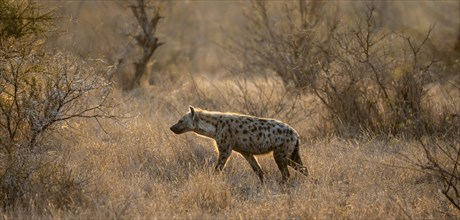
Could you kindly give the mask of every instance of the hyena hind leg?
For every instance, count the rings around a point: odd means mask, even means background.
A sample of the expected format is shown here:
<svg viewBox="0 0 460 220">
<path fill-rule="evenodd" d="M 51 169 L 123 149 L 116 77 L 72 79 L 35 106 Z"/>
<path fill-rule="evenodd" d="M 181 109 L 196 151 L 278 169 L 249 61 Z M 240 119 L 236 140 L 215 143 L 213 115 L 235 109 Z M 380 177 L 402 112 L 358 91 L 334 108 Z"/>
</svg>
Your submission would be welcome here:
<svg viewBox="0 0 460 220">
<path fill-rule="evenodd" d="M 280 171 L 281 171 L 282 177 L 281 183 L 285 183 L 288 179 L 290 175 L 288 169 L 288 163 L 289 159 L 287 158 L 285 154 L 275 150 L 274 153 L 274 158 L 277 165 Z"/>
</svg>

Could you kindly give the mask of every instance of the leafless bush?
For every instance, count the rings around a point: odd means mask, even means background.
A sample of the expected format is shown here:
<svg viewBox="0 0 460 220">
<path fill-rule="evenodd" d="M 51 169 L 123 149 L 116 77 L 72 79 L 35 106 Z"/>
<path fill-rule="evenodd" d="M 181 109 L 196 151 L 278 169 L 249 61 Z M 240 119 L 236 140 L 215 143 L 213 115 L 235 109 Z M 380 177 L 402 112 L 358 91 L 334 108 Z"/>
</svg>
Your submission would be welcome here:
<svg viewBox="0 0 460 220">
<path fill-rule="evenodd" d="M 420 167 L 429 171 L 442 182 L 443 186 L 442 192 L 445 196 L 456 209 L 460 211 L 460 143 L 458 137 L 452 141 L 445 143 L 440 143 L 432 141 L 424 141 L 420 139 L 420 143 L 425 153 L 428 163 L 426 164 L 419 164 Z"/>
<path fill-rule="evenodd" d="M 345 26 L 332 35 L 332 45 L 330 50 L 326 51 L 330 60 L 329 65 L 323 65 L 323 71 L 315 85 L 314 91 L 327 109 L 329 119 L 335 128 L 351 131 L 360 131 L 364 130 L 381 134 L 399 134 L 404 133 L 418 136 L 421 132 L 433 132 L 437 129 L 433 127 L 432 109 L 427 103 L 427 86 L 432 80 L 432 66 L 435 62 L 423 48 L 428 41 L 434 27 L 430 27 L 424 38 L 419 42 L 404 34 L 385 30 L 377 26 L 373 7 L 368 7 L 364 17 L 360 18 L 354 27 Z"/>
<path fill-rule="evenodd" d="M 384 58 L 384 55 L 376 53 L 382 46 L 387 34 L 378 32 L 378 27 L 375 26 L 373 18 L 373 9 L 366 14 L 366 18 L 359 21 L 355 28 L 342 28 L 338 30 L 333 34 L 332 39 L 333 47 L 326 51 L 331 62 L 323 66 L 323 71 L 314 87 L 314 91 L 326 108 L 328 113 L 327 119 L 332 123 L 334 128 L 339 128 L 352 133 L 358 129 L 377 131 L 381 129 L 382 120 L 378 103 L 379 96 L 387 97 L 388 95 L 385 87 L 378 83 L 383 74 L 377 71 L 383 68 L 376 69 L 375 64 Z M 370 86 L 374 81 L 376 78 L 377 84 Z"/>
<path fill-rule="evenodd" d="M 424 154 L 423 153 L 424 158 L 415 158 L 411 155 L 402 155 L 405 160 L 425 172 L 430 176 L 440 182 L 440 191 L 455 208 L 460 211 L 460 157 L 460 139 L 457 137 L 447 141 L 432 137 L 418 138 L 419 146 L 423 150 Z"/>
<path fill-rule="evenodd" d="M 73 118 L 92 118 L 96 119 L 110 117 L 105 110 L 109 106 L 107 84 L 102 77 L 98 77 L 94 69 L 70 57 L 60 53 L 40 55 L 26 53 L 28 54 L 18 54 L 9 59 L 0 58 L 2 73 L 0 79 L 0 85 L 2 89 L 0 93 L 0 109 L 2 113 L 0 117 L 1 154 L 3 158 L 1 171 L 2 181 L 2 200 L 4 205 L 11 205 L 30 193 L 37 193 L 33 191 L 38 187 L 37 178 L 42 178 L 56 172 L 69 172 L 65 170 L 60 170 L 63 166 L 55 166 L 46 162 L 49 158 L 41 156 L 46 150 L 44 143 L 49 140 L 47 134 L 57 128 L 60 124 L 68 121 Z M 46 184 L 51 184 L 55 179 L 44 179 Z"/>
<path fill-rule="evenodd" d="M 47 146 L 51 146 L 49 134 L 60 125 L 74 118 L 92 118 L 97 120 L 106 117 L 111 117 L 106 110 L 110 108 L 109 97 L 110 87 L 103 76 L 104 67 L 89 63 L 85 63 L 70 55 L 55 51 L 50 53 L 45 50 L 43 44 L 46 36 L 39 30 L 48 30 L 44 27 L 49 20 L 48 13 L 44 13 L 37 7 L 30 6 L 21 7 L 29 1 L 10 2 L 14 7 L 0 8 L 2 15 L 11 15 L 11 11 L 19 8 L 23 9 L 23 14 L 16 14 L 13 20 L 19 23 L 27 23 L 30 18 L 35 21 L 34 25 L 42 26 L 32 32 L 24 31 L 30 26 L 26 26 L 16 30 L 25 34 L 17 34 L 11 33 L 1 36 L 0 59 L 0 175 L 0 201 L 4 208 L 26 203 L 37 196 L 50 195 L 61 195 L 60 203 L 54 205 L 63 206 L 77 197 L 68 198 L 75 193 L 81 192 L 80 186 L 83 182 L 70 173 L 71 169 L 54 162 L 54 158 L 47 157 Z M 3 20 L 8 23 L 12 20 L 7 18 L 0 20 L 0 27 L 4 27 Z M 26 17 L 30 15 L 37 16 L 32 18 Z M 44 21 L 40 23 L 42 17 Z"/>
<path fill-rule="evenodd" d="M 323 51 L 329 47 L 331 34 L 335 29 L 336 21 L 333 17 L 328 17 L 329 14 L 326 9 L 330 9 L 325 1 L 307 1 L 301 0 L 294 2 L 270 2 L 254 0 L 243 12 L 248 21 L 246 28 L 241 41 L 235 41 L 235 53 L 242 57 L 244 67 L 240 72 L 252 74 L 259 74 L 264 73 L 268 70 L 274 71 L 282 80 L 286 88 L 293 87 L 297 89 L 308 89 L 311 84 L 315 81 L 317 75 L 321 70 L 321 65 L 328 62 L 326 55 Z M 280 6 L 284 7 L 280 13 Z"/>
<path fill-rule="evenodd" d="M 72 57 L 61 53 L 38 55 L 25 50 L 26 54 L 17 54 L 8 59 L 0 58 L 3 63 L 0 81 L 2 87 L 0 107 L 2 114 L 1 124 L 6 136 L 1 139 L 13 142 L 6 145 L 6 151 L 10 153 L 15 146 L 14 141 L 28 139 L 26 147 L 33 149 L 42 133 L 60 122 L 78 117 L 95 118 L 105 117 L 104 110 L 106 106 L 107 94 L 101 95 L 100 100 L 94 104 L 81 102 L 84 99 L 91 100 L 88 98 L 100 92 L 106 93 L 110 90 L 101 91 L 107 88 L 108 84 L 98 74 L 94 73 L 95 69 L 84 64 Z"/>
</svg>

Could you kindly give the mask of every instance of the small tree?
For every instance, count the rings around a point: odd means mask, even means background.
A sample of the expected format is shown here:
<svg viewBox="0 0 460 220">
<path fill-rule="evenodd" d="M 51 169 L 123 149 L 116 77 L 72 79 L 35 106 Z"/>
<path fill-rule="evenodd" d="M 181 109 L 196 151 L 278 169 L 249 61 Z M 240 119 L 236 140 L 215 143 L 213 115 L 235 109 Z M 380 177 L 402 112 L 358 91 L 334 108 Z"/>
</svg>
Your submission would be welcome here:
<svg viewBox="0 0 460 220">
<path fill-rule="evenodd" d="M 136 0 L 134 4 L 130 6 L 132 12 L 138 24 L 141 29 L 140 33 L 134 36 L 138 46 L 142 49 L 142 55 L 140 59 L 134 63 L 135 67 L 135 73 L 134 77 L 128 84 L 126 88 L 128 90 L 130 90 L 136 86 L 138 86 L 143 75 L 145 74 L 147 65 L 154 53 L 163 43 L 159 42 L 158 38 L 156 36 L 156 32 L 158 23 L 162 17 L 160 16 L 158 7 L 154 7 L 153 10 L 152 16 L 148 16 L 147 9 L 150 7 L 146 5 L 145 0 Z"/>
<path fill-rule="evenodd" d="M 68 197 L 81 195 L 83 179 L 79 179 L 70 174 L 69 167 L 57 165 L 51 158 L 47 158 L 45 146 L 49 140 L 49 134 L 63 122 L 67 122 L 74 118 L 90 118 L 97 119 L 111 116 L 105 110 L 110 107 L 109 98 L 110 86 L 105 79 L 102 69 L 96 64 L 85 63 L 69 54 L 56 51 L 48 53 L 44 48 L 43 43 L 46 39 L 46 32 L 55 19 L 52 11 L 44 11 L 37 3 L 25 0 L 21 1 L 6 1 L 0 0 L 0 81 L 0 202 L 4 208 L 26 203 L 34 198 L 45 199 L 57 206 L 66 206 L 70 202 L 79 199 Z"/>
</svg>

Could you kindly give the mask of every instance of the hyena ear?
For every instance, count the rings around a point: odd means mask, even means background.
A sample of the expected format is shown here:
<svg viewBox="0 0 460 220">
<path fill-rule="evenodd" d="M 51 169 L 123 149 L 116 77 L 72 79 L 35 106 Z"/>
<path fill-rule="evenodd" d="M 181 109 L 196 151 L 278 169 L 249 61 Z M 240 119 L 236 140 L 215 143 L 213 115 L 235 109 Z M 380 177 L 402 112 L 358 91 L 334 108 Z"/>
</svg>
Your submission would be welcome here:
<svg viewBox="0 0 460 220">
<path fill-rule="evenodd" d="M 195 116 L 196 115 L 194 107 L 190 105 L 191 106 L 189 106 L 192 118 L 192 120 Z"/>
</svg>

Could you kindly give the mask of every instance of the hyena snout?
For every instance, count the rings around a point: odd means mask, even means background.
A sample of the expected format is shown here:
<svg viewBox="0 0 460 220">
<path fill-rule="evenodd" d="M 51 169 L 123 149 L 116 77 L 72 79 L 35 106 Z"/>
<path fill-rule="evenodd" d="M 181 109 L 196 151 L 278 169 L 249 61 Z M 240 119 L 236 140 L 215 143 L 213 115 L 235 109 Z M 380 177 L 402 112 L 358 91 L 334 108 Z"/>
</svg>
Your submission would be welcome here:
<svg viewBox="0 0 460 220">
<path fill-rule="evenodd" d="M 184 127 L 179 124 L 176 124 L 172 126 L 171 125 L 170 130 L 176 134 L 181 134 L 185 132 L 187 130 Z"/>
</svg>

